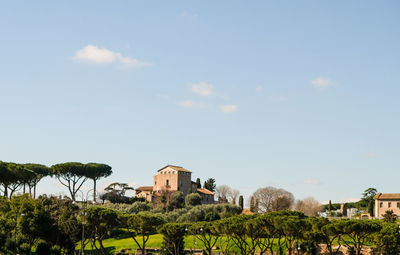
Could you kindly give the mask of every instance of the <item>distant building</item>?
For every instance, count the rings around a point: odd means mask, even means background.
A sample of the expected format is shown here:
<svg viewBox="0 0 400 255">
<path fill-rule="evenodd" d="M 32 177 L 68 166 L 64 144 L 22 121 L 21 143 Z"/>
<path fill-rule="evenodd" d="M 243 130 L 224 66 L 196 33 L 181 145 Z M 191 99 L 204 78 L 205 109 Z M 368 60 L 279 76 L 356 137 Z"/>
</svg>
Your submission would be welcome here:
<svg viewBox="0 0 400 255">
<path fill-rule="evenodd" d="M 207 189 L 203 188 L 198 188 L 196 183 L 191 180 L 191 171 L 179 166 L 168 165 L 156 171 L 158 172 L 154 177 L 153 186 L 146 186 L 140 187 L 136 189 L 136 196 L 145 198 L 146 200 L 150 202 L 154 200 L 154 197 L 164 191 L 181 191 L 185 197 L 190 193 L 197 193 L 201 195 L 202 199 L 202 204 L 210 204 L 214 203 L 214 193 Z"/>
<path fill-rule="evenodd" d="M 375 199 L 375 217 L 381 219 L 386 212 L 387 211 L 392 210 L 396 215 L 400 216 L 400 193 L 390 193 L 382 194 L 384 193 L 379 193 L 374 197 Z"/>
</svg>

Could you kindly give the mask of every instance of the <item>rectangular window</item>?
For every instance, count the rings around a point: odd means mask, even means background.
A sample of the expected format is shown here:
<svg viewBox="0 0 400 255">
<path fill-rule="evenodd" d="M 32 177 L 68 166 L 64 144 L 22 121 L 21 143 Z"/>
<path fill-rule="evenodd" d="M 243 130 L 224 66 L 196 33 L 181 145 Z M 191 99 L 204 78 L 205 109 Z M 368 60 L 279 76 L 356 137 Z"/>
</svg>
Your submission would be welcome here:
<svg viewBox="0 0 400 255">
<path fill-rule="evenodd" d="M 400 202 L 397 202 L 397 207 L 400 208 Z"/>
<path fill-rule="evenodd" d="M 380 202 L 379 207 L 382 208 L 383 206 L 383 202 Z"/>
<path fill-rule="evenodd" d="M 388 206 L 390 209 L 391 205 L 391 202 L 388 202 Z"/>
</svg>

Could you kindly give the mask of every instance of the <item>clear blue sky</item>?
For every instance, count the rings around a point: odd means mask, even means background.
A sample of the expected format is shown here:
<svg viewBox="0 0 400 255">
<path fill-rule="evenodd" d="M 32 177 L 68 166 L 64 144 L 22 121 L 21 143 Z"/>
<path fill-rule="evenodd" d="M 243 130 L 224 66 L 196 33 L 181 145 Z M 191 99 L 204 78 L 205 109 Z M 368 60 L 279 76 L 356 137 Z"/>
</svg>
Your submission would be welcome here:
<svg viewBox="0 0 400 255">
<path fill-rule="evenodd" d="M 321 201 L 357 198 L 364 189 L 375 186 L 380 192 L 399 192 L 400 162 L 400 1 L 229 1 L 84 1 L 2 1 L 0 7 L 0 161 L 35 162 L 48 165 L 70 161 L 107 163 L 113 167 L 114 174 L 100 185 L 115 181 L 150 185 L 156 170 L 167 164 L 183 165 L 203 181 L 209 177 L 215 178 L 218 184 L 227 184 L 240 190 L 246 197 L 258 188 L 271 185 L 289 190 L 299 199 L 312 196 Z M 67 191 L 54 180 L 48 179 L 40 183 L 39 192 L 59 194 Z"/>
</svg>

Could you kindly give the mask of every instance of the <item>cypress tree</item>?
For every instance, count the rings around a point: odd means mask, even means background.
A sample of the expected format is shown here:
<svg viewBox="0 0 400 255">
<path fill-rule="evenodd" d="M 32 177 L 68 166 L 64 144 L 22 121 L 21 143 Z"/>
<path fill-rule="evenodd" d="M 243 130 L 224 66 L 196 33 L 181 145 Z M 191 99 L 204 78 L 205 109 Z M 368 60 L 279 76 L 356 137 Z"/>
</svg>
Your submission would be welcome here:
<svg viewBox="0 0 400 255">
<path fill-rule="evenodd" d="M 250 203 L 250 211 L 254 213 L 255 211 L 255 200 L 253 196 L 251 196 Z"/>
<path fill-rule="evenodd" d="M 200 178 L 197 178 L 196 181 L 197 188 L 201 188 L 201 183 Z"/>
<path fill-rule="evenodd" d="M 370 214 L 371 217 L 374 216 L 374 199 L 370 199 L 369 203 L 368 207 L 369 206 L 368 210 Z"/>
<path fill-rule="evenodd" d="M 243 211 L 244 205 L 244 200 L 242 195 L 239 196 L 239 201 L 238 202 L 239 206 Z"/>
</svg>

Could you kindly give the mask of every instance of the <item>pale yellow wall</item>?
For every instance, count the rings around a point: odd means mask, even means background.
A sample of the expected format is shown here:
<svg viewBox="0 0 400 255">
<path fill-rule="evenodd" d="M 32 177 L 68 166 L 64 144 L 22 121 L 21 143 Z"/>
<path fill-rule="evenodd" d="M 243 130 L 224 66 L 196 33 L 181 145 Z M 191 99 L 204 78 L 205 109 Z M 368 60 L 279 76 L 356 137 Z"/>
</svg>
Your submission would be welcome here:
<svg viewBox="0 0 400 255">
<path fill-rule="evenodd" d="M 152 195 L 150 191 L 143 191 L 141 192 L 135 196 L 138 197 L 142 197 L 146 199 L 146 201 L 151 202 L 152 200 Z"/>
<path fill-rule="evenodd" d="M 400 203 L 400 200 L 375 200 L 375 217 L 380 218 L 382 218 L 382 215 L 386 213 L 386 211 L 391 210 L 398 216 L 400 216 L 400 209 L 397 205 L 397 203 Z M 389 208 L 389 203 L 391 203 L 391 204 Z"/>
</svg>

